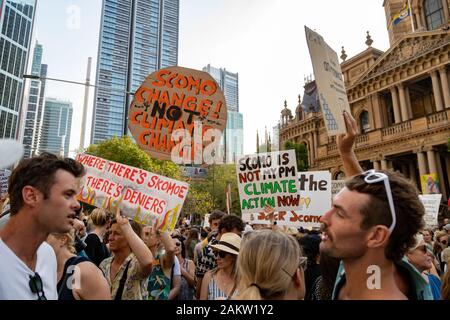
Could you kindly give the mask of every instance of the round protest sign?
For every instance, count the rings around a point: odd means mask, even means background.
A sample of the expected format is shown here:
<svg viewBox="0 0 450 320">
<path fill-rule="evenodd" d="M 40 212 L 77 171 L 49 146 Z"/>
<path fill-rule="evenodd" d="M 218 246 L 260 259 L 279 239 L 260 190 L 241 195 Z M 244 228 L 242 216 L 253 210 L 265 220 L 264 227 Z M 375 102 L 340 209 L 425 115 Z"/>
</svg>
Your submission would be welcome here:
<svg viewBox="0 0 450 320">
<path fill-rule="evenodd" d="M 227 116 L 227 109 L 224 95 L 216 81 L 206 72 L 180 67 L 168 67 L 150 74 L 136 92 L 128 113 L 128 126 L 138 145 L 152 157 L 162 160 L 174 160 L 174 154 L 182 157 L 185 162 L 199 163 L 198 155 L 205 151 L 206 147 L 213 143 L 218 144 L 222 132 L 226 126 Z M 204 156 L 199 160 L 203 163 Z"/>
</svg>

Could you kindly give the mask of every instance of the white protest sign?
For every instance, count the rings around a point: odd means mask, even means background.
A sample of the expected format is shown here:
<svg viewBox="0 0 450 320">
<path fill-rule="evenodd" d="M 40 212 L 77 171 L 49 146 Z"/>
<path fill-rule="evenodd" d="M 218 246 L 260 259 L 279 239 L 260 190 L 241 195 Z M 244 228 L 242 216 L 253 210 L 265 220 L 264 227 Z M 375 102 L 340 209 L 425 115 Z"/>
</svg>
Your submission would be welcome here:
<svg viewBox="0 0 450 320">
<path fill-rule="evenodd" d="M 247 213 L 242 215 L 244 221 L 250 221 L 254 223 L 269 223 L 272 221 L 276 221 L 278 225 L 293 227 L 316 228 L 320 228 L 320 217 L 325 213 L 331 209 L 331 173 L 328 171 L 311 172 L 298 172 L 298 178 L 300 186 L 299 192 L 300 196 L 300 206 L 298 210 L 288 210 L 276 212 L 272 214 L 265 214 L 262 209 L 257 214 L 253 213 Z"/>
<path fill-rule="evenodd" d="M 319 94 L 319 98 L 325 123 L 326 128 L 329 136 L 333 136 L 339 134 L 346 133 L 346 128 L 343 116 L 344 109 L 350 114 L 350 108 L 346 92 L 344 80 L 338 58 L 337 53 L 333 51 L 319 34 L 311 30 L 305 26 L 306 37 L 314 70 L 315 79 Z"/>
<path fill-rule="evenodd" d="M 345 186 L 345 180 L 332 180 L 331 183 L 331 190 L 332 200 Z"/>
<path fill-rule="evenodd" d="M 149 225 L 158 220 L 158 227 L 164 230 L 173 230 L 178 219 L 180 212 L 188 191 L 188 184 L 137 168 L 125 165 L 86 154 L 78 154 L 76 160 L 83 164 L 88 173 L 81 179 L 81 190 L 78 196 L 78 200 L 102 208 L 108 211 L 115 212 L 119 200 L 122 214 L 144 225 Z"/>
<path fill-rule="evenodd" d="M 8 179 L 11 174 L 11 170 L 5 169 L 1 170 L 0 171 L 0 194 L 7 193 L 8 193 Z"/>
<path fill-rule="evenodd" d="M 425 209 L 424 222 L 425 220 L 426 227 L 431 228 L 438 226 L 438 216 L 439 208 L 442 196 L 442 194 L 428 194 L 424 195 L 419 195 L 420 201 L 421 199 L 423 206 L 424 204 Z"/>
<path fill-rule="evenodd" d="M 264 210 L 265 205 L 269 205 L 276 210 L 298 210 L 301 206 L 300 202 L 299 185 L 297 177 L 297 166 L 295 150 L 287 150 L 278 152 L 264 153 L 244 156 L 239 158 L 236 165 L 236 169 L 240 199 L 242 213 L 256 213 Z"/>
</svg>

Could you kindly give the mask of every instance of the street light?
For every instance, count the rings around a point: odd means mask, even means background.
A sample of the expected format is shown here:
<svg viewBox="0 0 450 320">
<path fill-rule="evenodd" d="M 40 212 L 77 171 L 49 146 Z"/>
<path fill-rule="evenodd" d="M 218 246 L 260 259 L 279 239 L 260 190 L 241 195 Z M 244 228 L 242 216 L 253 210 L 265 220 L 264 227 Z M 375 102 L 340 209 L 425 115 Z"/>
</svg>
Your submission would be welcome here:
<svg viewBox="0 0 450 320">
<path fill-rule="evenodd" d="M 83 107 L 82 124 L 80 139 L 80 144 L 79 148 L 82 149 L 84 148 L 84 145 L 86 126 L 87 108 L 89 92 L 89 87 L 99 88 L 111 91 L 120 92 L 120 93 L 134 95 L 134 93 L 128 91 L 117 89 L 112 88 L 104 86 L 99 86 L 91 84 L 90 85 L 90 81 L 91 57 L 88 57 L 88 63 L 87 74 L 85 83 L 74 81 L 62 79 L 52 78 L 46 77 L 42 77 L 38 75 L 28 74 L 23 74 L 23 79 L 40 80 L 48 80 L 60 82 L 85 86 L 85 91 Z M 127 123 L 126 118 L 127 120 L 127 116 L 125 113 L 124 120 L 124 134 L 126 134 Z"/>
</svg>

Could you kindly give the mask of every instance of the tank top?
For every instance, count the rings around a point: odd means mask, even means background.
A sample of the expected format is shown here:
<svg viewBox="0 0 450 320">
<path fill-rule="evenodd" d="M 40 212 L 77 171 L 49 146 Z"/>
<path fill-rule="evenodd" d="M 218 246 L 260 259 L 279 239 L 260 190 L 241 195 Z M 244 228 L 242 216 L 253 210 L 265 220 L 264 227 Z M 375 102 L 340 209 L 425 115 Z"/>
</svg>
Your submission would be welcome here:
<svg viewBox="0 0 450 320">
<path fill-rule="evenodd" d="M 225 299 L 226 300 L 236 295 L 237 293 L 234 286 L 229 296 L 219 288 L 215 280 L 216 276 L 217 275 L 213 275 L 208 285 L 208 295 L 207 300 Z"/>
<path fill-rule="evenodd" d="M 58 300 L 76 300 L 73 294 L 72 289 L 67 286 L 67 282 L 71 283 L 71 278 L 75 272 L 75 268 L 73 267 L 82 262 L 91 261 L 87 258 L 78 256 L 73 257 L 69 258 L 66 262 L 64 266 L 63 275 L 57 285 L 58 295 Z"/>
<path fill-rule="evenodd" d="M 152 271 L 149 277 L 147 291 L 148 289 L 148 300 L 168 300 L 169 293 L 171 288 L 170 278 L 165 275 L 162 267 L 159 253 L 153 261 L 153 266 Z"/>
<path fill-rule="evenodd" d="M 181 279 L 181 285 L 180 292 L 178 296 L 178 300 L 193 300 L 194 294 L 194 288 L 191 287 L 184 276 L 182 276 Z M 192 261 L 188 259 L 185 259 L 182 265 L 183 269 L 189 270 L 189 261 Z"/>
</svg>

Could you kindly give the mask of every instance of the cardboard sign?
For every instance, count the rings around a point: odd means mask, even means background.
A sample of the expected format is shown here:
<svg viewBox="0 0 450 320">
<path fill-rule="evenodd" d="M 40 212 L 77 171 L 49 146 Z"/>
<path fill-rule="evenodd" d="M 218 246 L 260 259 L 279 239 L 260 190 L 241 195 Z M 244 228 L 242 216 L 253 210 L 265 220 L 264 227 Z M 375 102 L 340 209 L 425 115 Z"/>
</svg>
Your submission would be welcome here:
<svg viewBox="0 0 450 320">
<path fill-rule="evenodd" d="M 242 213 L 257 213 L 264 210 L 265 205 L 269 205 L 276 210 L 297 210 L 301 207 L 299 189 L 299 183 L 297 177 L 297 167 L 295 151 L 292 150 L 278 152 L 264 153 L 240 157 L 237 162 L 236 169 L 240 199 Z"/>
<path fill-rule="evenodd" d="M 422 194 L 440 194 L 439 178 L 437 174 L 438 173 L 430 173 L 432 174 L 423 175 L 420 177 L 421 179 Z"/>
<path fill-rule="evenodd" d="M 273 214 L 265 214 L 262 210 L 257 213 L 243 214 L 243 220 L 255 223 L 269 223 L 272 221 L 277 221 L 277 224 L 282 226 L 311 228 L 320 228 L 320 219 L 323 214 L 330 210 L 331 206 L 331 173 L 328 171 L 318 171 L 316 172 L 302 172 L 298 173 L 298 178 L 300 185 L 299 194 L 301 195 L 300 202 L 300 207 L 298 210 L 280 211 Z"/>
<path fill-rule="evenodd" d="M 331 190 L 332 200 L 345 186 L 345 180 L 332 180 L 331 183 Z"/>
<path fill-rule="evenodd" d="M 343 110 L 351 113 L 343 77 L 337 54 L 336 52 L 332 50 L 320 35 L 305 26 L 306 37 L 313 66 L 316 84 L 318 89 L 320 103 L 328 135 L 331 136 L 346 133 L 346 128 L 343 116 Z"/>
<path fill-rule="evenodd" d="M 187 155 L 188 161 L 184 161 L 185 164 L 190 163 L 203 164 L 203 159 L 201 154 L 208 145 L 215 147 L 219 145 L 222 132 L 226 126 L 227 118 L 227 109 L 224 95 L 219 86 L 211 76 L 205 72 L 179 67 L 168 67 L 150 74 L 136 92 L 129 111 L 128 120 L 128 127 L 139 146 L 151 156 L 161 160 L 170 160 L 181 163 L 173 159 L 172 152 L 176 148 L 175 153 L 182 157 Z M 178 134 L 186 132 L 186 136 Z"/>
<path fill-rule="evenodd" d="M 442 196 L 442 194 L 430 194 L 426 195 L 419 195 L 419 197 L 423 204 L 425 208 L 425 211 L 424 220 L 427 228 L 433 228 L 438 226 L 438 218 L 439 208 Z"/>
<path fill-rule="evenodd" d="M 0 194 L 8 193 L 8 181 L 9 177 L 11 174 L 11 170 L 6 169 L 2 169 L 1 171 L 0 169 Z"/>
<path fill-rule="evenodd" d="M 86 168 L 87 174 L 81 179 L 81 190 L 78 196 L 78 200 L 114 213 L 120 200 L 120 207 L 122 214 L 144 225 L 151 225 L 155 220 L 159 220 L 158 226 L 164 230 L 173 230 L 178 219 L 183 204 L 188 192 L 188 184 L 140 169 L 86 154 L 78 154 L 76 158 Z"/>
</svg>

